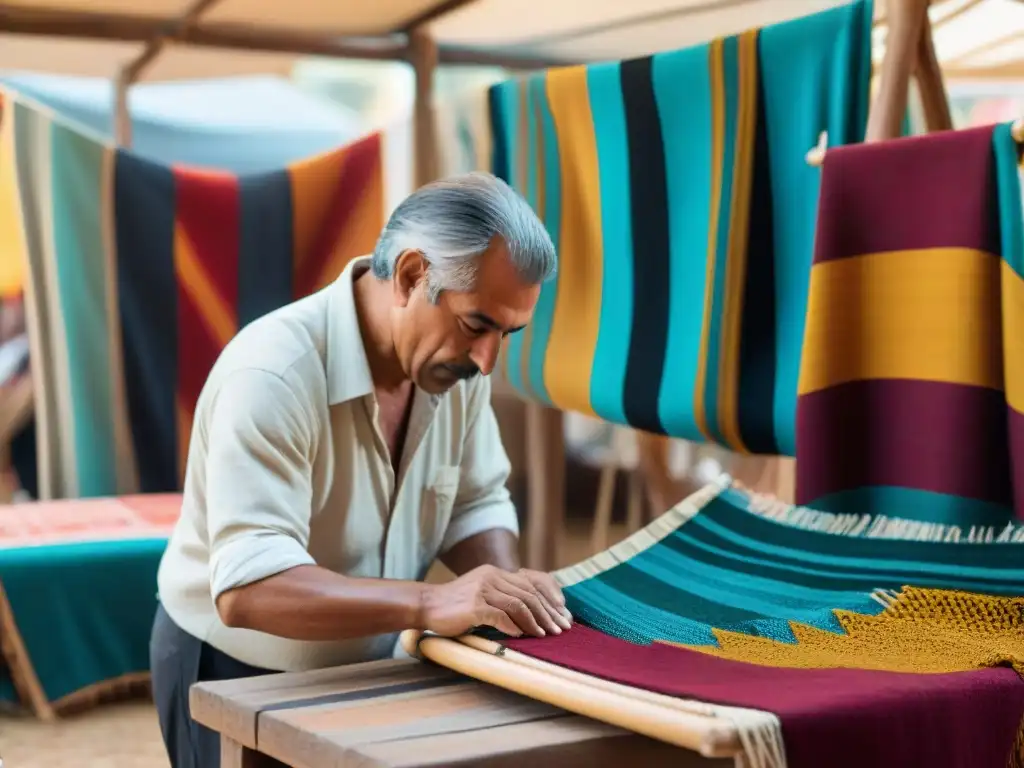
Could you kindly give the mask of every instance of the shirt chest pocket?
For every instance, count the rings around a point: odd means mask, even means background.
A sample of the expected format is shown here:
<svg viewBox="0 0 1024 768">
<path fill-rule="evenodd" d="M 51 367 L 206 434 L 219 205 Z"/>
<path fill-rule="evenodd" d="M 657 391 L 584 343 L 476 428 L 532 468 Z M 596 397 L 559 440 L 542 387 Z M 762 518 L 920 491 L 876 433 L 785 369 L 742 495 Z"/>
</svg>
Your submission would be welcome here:
<svg viewBox="0 0 1024 768">
<path fill-rule="evenodd" d="M 441 466 L 428 476 L 422 504 L 420 522 L 423 560 L 428 563 L 433 561 L 437 556 L 452 514 L 459 485 L 459 468 L 455 466 Z"/>
</svg>

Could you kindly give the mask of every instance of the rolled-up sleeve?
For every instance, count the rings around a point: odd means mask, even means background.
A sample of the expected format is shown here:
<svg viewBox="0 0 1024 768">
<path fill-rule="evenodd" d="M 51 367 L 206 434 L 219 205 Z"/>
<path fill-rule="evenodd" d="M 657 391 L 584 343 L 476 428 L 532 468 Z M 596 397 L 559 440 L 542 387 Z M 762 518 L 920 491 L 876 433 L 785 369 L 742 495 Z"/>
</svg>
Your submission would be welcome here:
<svg viewBox="0 0 1024 768">
<path fill-rule="evenodd" d="M 207 437 L 206 478 L 206 505 L 210 555 L 210 580 L 213 599 L 228 590 L 249 584 L 295 567 L 315 563 L 307 551 L 311 511 L 312 461 L 315 421 L 292 387 L 276 374 L 247 368 L 230 374 L 222 383 L 215 400 Z"/>
<path fill-rule="evenodd" d="M 468 427 L 464 440 L 458 488 L 451 518 L 442 543 L 441 552 L 446 552 L 461 541 L 486 530 L 505 529 L 519 535 L 517 514 L 506 485 L 511 469 L 509 459 L 502 443 L 497 421 L 491 403 L 491 388 L 489 378 L 479 377 L 471 383 L 467 409 Z"/>
</svg>

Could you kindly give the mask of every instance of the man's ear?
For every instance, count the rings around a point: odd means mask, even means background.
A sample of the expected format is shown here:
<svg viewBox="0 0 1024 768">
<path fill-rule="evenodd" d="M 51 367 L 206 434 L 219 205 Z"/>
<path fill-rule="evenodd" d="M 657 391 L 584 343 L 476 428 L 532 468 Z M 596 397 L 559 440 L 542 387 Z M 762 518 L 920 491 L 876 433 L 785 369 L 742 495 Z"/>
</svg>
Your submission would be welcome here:
<svg viewBox="0 0 1024 768">
<path fill-rule="evenodd" d="M 428 262 L 421 251 L 410 249 L 402 252 L 396 261 L 393 272 L 393 290 L 399 307 L 405 307 L 418 285 L 426 280 Z"/>
</svg>

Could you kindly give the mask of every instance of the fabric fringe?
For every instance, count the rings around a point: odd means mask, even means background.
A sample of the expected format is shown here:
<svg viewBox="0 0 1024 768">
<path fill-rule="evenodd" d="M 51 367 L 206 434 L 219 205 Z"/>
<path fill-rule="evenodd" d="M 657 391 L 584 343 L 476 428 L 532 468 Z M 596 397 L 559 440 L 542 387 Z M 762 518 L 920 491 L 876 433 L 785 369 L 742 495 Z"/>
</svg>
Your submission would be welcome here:
<svg viewBox="0 0 1024 768">
<path fill-rule="evenodd" d="M 839 514 L 819 511 L 787 503 L 768 494 L 758 493 L 738 485 L 726 476 L 717 481 L 748 496 L 748 510 L 757 515 L 794 528 L 842 536 L 914 541 L 928 541 L 948 543 L 1024 543 L 1024 523 L 1009 522 L 1004 525 L 972 526 L 966 529 L 960 526 L 867 514 Z"/>
<path fill-rule="evenodd" d="M 742 746 L 742 753 L 737 755 L 734 762 L 735 768 L 786 768 L 787 764 L 781 722 L 777 716 L 756 710 L 726 707 L 717 707 L 716 716 L 732 723 Z"/>
</svg>

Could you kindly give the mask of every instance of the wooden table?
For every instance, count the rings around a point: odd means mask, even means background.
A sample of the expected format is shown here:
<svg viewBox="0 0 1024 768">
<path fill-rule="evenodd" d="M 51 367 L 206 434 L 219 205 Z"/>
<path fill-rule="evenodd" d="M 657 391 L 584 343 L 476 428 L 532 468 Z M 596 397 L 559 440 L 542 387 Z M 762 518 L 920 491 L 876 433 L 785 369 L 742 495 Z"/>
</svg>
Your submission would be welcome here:
<svg viewBox="0 0 1024 768">
<path fill-rule="evenodd" d="M 732 761 L 710 761 L 683 750 L 557 709 L 419 661 L 405 659 L 375 662 L 302 673 L 287 673 L 247 679 L 197 684 L 190 693 L 191 716 L 222 735 L 222 768 L 256 768 L 267 763 L 266 755 L 295 768 L 418 768 L 422 766 L 483 766 L 487 768 L 596 768 L 634 763 L 650 767 L 704 768 L 732 766 Z"/>
</svg>

